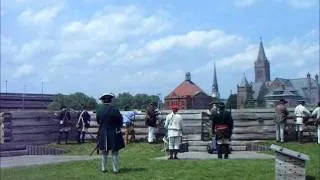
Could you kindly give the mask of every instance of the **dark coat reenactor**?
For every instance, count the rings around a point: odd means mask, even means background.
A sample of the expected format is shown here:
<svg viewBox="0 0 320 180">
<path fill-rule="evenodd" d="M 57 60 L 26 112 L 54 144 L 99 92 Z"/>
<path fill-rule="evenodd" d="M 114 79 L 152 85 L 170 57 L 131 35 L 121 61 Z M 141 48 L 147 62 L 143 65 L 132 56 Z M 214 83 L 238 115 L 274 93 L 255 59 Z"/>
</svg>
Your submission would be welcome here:
<svg viewBox="0 0 320 180">
<path fill-rule="evenodd" d="M 210 119 L 212 120 L 212 130 L 216 137 L 218 154 L 218 158 L 222 159 L 222 154 L 224 154 L 224 159 L 228 159 L 229 152 L 229 145 L 232 133 L 233 127 L 233 120 L 230 112 L 226 111 L 224 103 L 219 103 L 218 105 L 218 109 L 210 115 Z"/>
<path fill-rule="evenodd" d="M 85 139 L 86 132 L 89 130 L 87 130 L 90 126 L 90 119 L 91 117 L 87 110 L 82 110 L 79 115 L 78 120 L 76 124 L 77 132 L 78 130 L 77 141 L 79 143 L 84 143 Z"/>
<path fill-rule="evenodd" d="M 62 137 L 63 132 L 65 136 L 65 141 L 66 145 L 68 143 L 68 139 L 69 133 L 71 130 L 71 117 L 69 109 L 66 108 L 66 106 L 63 106 L 57 116 L 57 118 L 59 121 L 59 132 L 58 143 L 59 145 Z"/>
<path fill-rule="evenodd" d="M 145 122 L 148 127 L 148 143 L 153 143 L 154 141 L 154 133 L 155 129 L 157 126 L 157 116 L 158 114 L 157 110 L 156 103 L 152 102 L 153 103 L 150 103 L 148 107 L 147 106 Z"/>
<path fill-rule="evenodd" d="M 106 172 L 107 157 L 110 150 L 112 151 L 112 156 L 113 172 L 118 173 L 119 169 L 119 155 L 118 151 L 125 147 L 124 142 L 121 130 L 123 123 L 123 119 L 121 114 L 119 110 L 112 105 L 112 101 L 115 95 L 109 93 L 107 94 L 103 94 L 100 98 L 102 104 L 98 106 L 96 113 L 96 119 L 99 126 L 99 130 L 98 141 L 99 149 L 102 153 L 101 168 L 102 172 Z"/>
</svg>

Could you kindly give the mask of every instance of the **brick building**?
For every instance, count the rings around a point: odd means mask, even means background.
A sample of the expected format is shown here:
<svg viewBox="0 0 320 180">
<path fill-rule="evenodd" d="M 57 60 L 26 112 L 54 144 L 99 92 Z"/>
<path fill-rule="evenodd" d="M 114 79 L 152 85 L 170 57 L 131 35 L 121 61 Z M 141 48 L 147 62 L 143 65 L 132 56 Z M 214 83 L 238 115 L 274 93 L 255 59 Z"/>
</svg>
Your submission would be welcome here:
<svg viewBox="0 0 320 180">
<path fill-rule="evenodd" d="M 175 105 L 179 107 L 179 109 L 207 109 L 209 105 L 209 104 L 212 100 L 212 97 L 208 95 L 199 87 L 193 82 L 191 80 L 191 76 L 189 72 L 187 72 L 184 81 L 176 87 L 173 91 L 169 93 L 169 95 L 165 97 L 165 109 L 170 109 L 171 105 Z"/>
</svg>

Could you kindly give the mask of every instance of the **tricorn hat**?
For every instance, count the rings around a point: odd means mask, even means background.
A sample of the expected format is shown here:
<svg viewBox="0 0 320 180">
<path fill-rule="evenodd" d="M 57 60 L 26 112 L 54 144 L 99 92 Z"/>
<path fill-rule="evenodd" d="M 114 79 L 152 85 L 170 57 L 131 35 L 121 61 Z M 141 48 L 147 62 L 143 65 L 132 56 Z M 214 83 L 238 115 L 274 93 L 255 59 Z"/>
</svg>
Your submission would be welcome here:
<svg viewBox="0 0 320 180">
<path fill-rule="evenodd" d="M 286 103 L 288 102 L 284 99 L 282 98 L 278 101 L 281 102 Z"/>
<path fill-rule="evenodd" d="M 112 99 L 114 97 L 113 93 L 104 93 L 100 96 L 99 100 Z"/>
</svg>

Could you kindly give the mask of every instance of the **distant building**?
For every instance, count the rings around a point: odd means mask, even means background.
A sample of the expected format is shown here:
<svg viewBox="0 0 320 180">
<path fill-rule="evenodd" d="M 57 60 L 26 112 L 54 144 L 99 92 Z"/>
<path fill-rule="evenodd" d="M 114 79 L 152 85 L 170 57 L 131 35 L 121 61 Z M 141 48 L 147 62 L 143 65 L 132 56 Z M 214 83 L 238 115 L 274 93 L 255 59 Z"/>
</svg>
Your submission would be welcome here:
<svg viewBox="0 0 320 180">
<path fill-rule="evenodd" d="M 27 94 L 19 93 L 0 93 L 0 110 L 1 112 L 9 110 L 34 110 L 47 109 L 47 106 L 55 99 L 53 98 L 57 95 L 51 94 L 39 94 L 25 93 Z"/>
<path fill-rule="evenodd" d="M 248 83 L 248 82 L 244 74 L 240 82 L 237 86 L 237 108 L 243 108 L 247 106 L 262 107 L 272 107 L 282 98 L 287 100 L 289 106 L 294 106 L 298 104 L 298 99 L 304 99 L 307 104 L 315 104 L 320 100 L 319 82 L 318 75 L 315 75 L 315 79 L 311 78 L 309 72 L 305 78 L 289 79 L 280 78 L 276 78 L 272 82 L 270 79 L 270 64 L 265 54 L 263 44 L 261 39 L 257 59 L 254 64 L 255 76 L 255 82 Z"/>
<path fill-rule="evenodd" d="M 165 97 L 165 109 L 170 109 L 171 105 L 175 105 L 179 107 L 179 109 L 207 109 L 209 105 L 209 104 L 212 100 L 212 97 L 208 95 L 200 88 L 193 82 L 191 80 L 191 76 L 189 72 L 187 72 L 184 81 L 176 87 L 173 91 L 169 93 L 169 95 Z"/>
<path fill-rule="evenodd" d="M 212 97 L 215 98 L 220 99 L 220 95 L 218 85 L 216 71 L 216 66 L 214 62 L 214 69 L 213 76 L 212 91 Z"/>
</svg>

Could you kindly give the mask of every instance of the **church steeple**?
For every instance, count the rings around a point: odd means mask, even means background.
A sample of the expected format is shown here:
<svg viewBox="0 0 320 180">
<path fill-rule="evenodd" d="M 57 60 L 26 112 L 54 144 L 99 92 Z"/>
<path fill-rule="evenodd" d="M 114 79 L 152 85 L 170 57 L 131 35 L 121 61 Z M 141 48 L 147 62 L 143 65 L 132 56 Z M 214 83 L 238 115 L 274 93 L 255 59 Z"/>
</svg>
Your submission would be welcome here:
<svg viewBox="0 0 320 180">
<path fill-rule="evenodd" d="M 263 46 L 262 39 L 260 36 L 260 42 L 258 54 L 257 59 L 254 64 L 255 70 L 255 82 L 265 82 L 270 81 L 270 65 L 268 60 L 265 54 L 264 48 Z"/>
<path fill-rule="evenodd" d="M 265 53 L 262 41 L 262 39 L 260 36 L 260 41 L 259 50 L 258 54 L 257 61 L 261 62 L 268 61 L 266 56 Z"/>
<path fill-rule="evenodd" d="M 214 61 L 214 68 L 213 77 L 212 92 L 212 97 L 217 98 L 219 99 L 220 97 L 218 86 L 216 71 L 216 66 Z"/>
</svg>

